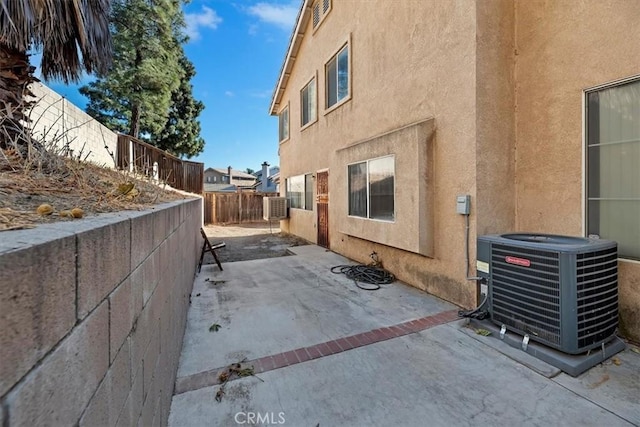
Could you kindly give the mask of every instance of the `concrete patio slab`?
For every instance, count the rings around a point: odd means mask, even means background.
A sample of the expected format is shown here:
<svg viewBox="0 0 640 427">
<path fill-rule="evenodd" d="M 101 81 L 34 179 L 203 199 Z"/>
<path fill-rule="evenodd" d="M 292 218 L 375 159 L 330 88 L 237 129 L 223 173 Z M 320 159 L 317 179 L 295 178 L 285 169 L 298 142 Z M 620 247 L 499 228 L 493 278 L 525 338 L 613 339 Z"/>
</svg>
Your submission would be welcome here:
<svg viewBox="0 0 640 427">
<path fill-rule="evenodd" d="M 203 227 L 211 243 L 225 241 L 226 247 L 218 252 L 218 256 L 222 263 L 244 260 L 252 260 L 278 257 L 287 255 L 287 248 L 297 245 L 304 245 L 309 244 L 305 240 L 290 234 L 282 233 L 279 227 L 274 224 L 272 228 L 266 223 L 242 223 L 244 224 L 222 226 L 218 225 L 207 225 Z M 213 258 L 208 252 L 204 258 L 204 264 L 214 264 Z"/>
<path fill-rule="evenodd" d="M 640 427 L 640 354 L 635 352 L 638 348 L 632 346 L 628 349 L 618 354 L 610 359 L 575 378 L 563 373 L 553 379 L 554 381 L 584 398 L 596 402 L 601 406 Z"/>
<path fill-rule="evenodd" d="M 280 352 L 284 349 L 295 349 L 355 334 L 456 308 L 452 305 L 436 298 L 426 298 L 424 293 L 414 288 L 401 284 L 385 286 L 378 291 L 368 292 L 358 289 L 353 282 L 342 275 L 329 272 L 332 266 L 349 263 L 348 259 L 310 244 L 289 249 L 302 255 L 259 260 L 226 263 L 222 272 L 211 266 L 204 266 L 194 285 L 178 378 L 226 365 L 246 358 L 253 359 Z M 218 332 L 213 333 L 208 330 L 214 322 L 222 326 Z"/>
<path fill-rule="evenodd" d="M 456 320 L 456 306 L 398 282 L 371 293 L 357 288 L 351 280 L 329 271 L 332 266 L 350 263 L 346 258 L 312 245 L 289 248 L 293 256 L 224 264 L 224 272 L 207 265 L 196 279 L 169 421 L 169 426 L 222 426 L 253 425 L 330 426 L 585 425 L 627 426 L 640 424 L 640 356 L 631 347 L 613 360 L 572 379 L 541 361 L 518 357 L 474 334 L 463 320 Z M 243 360 L 254 367 L 257 376 L 228 381 L 221 403 L 213 399 L 220 387 L 217 374 L 230 364 Z M 213 322 L 222 326 L 218 332 L 208 331 Z"/>
<path fill-rule="evenodd" d="M 280 414 L 288 426 L 418 426 L 501 425 L 589 425 L 628 426 L 632 424 L 586 399 L 577 399 L 574 393 L 478 342 L 461 335 L 455 324 L 435 327 L 426 331 L 261 374 L 259 378 L 247 378 L 229 383 L 222 403 L 215 402 L 214 397 L 218 387 L 209 387 L 174 396 L 170 419 L 171 426 L 201 425 L 234 426 L 246 419 L 246 413 L 268 414 L 277 420 Z"/>
</svg>

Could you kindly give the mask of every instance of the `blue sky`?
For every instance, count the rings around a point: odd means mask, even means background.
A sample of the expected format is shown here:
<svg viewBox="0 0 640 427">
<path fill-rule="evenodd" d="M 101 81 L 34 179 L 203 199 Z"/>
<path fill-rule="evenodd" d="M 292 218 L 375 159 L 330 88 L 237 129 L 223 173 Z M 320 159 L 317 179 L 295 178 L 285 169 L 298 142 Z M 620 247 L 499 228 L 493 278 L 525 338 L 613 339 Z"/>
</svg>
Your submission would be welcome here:
<svg viewBox="0 0 640 427">
<path fill-rule="evenodd" d="M 201 134 L 206 142 L 204 153 L 190 160 L 204 162 L 206 167 L 232 167 L 239 170 L 251 169 L 259 170 L 262 162 L 266 161 L 273 165 L 278 165 L 278 118 L 268 114 L 270 102 L 300 5 L 300 0 L 237 1 L 225 0 L 193 0 L 184 8 L 190 42 L 185 46 L 186 54 L 196 67 L 197 74 L 192 81 L 194 97 L 205 104 L 205 109 L 200 116 L 202 130 Z M 78 86 L 68 86 L 54 82 L 45 82 L 53 89 L 81 108 L 85 107 L 86 101 L 78 91 Z"/>
</svg>

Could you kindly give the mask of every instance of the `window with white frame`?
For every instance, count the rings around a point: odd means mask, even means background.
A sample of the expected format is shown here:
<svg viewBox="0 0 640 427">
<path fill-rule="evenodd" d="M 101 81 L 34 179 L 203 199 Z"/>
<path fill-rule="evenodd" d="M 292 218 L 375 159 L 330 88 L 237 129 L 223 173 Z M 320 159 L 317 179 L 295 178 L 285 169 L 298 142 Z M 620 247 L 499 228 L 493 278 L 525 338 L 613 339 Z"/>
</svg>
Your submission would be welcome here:
<svg viewBox="0 0 640 427">
<path fill-rule="evenodd" d="M 301 126 L 304 126 L 315 121 L 317 116 L 316 113 L 317 98 L 316 97 L 316 78 L 314 77 L 301 91 Z"/>
<path fill-rule="evenodd" d="M 279 116 L 279 142 L 284 141 L 289 138 L 289 107 L 287 106 L 280 112 Z"/>
<path fill-rule="evenodd" d="M 395 217 L 394 204 L 395 156 L 388 156 L 348 165 L 349 215 L 366 218 L 389 221 L 393 221 Z"/>
<path fill-rule="evenodd" d="M 619 257 L 640 260 L 640 79 L 633 81 L 592 91 L 586 93 L 586 113 L 587 219 L 587 234 L 617 241 Z"/>
<path fill-rule="evenodd" d="M 313 181 L 311 173 L 304 175 L 300 175 L 291 177 L 287 179 L 287 196 L 289 200 L 289 206 L 292 208 L 309 210 L 313 210 Z"/>
<path fill-rule="evenodd" d="M 325 65 L 326 99 L 326 108 L 329 108 L 349 96 L 349 45 L 347 44 Z"/>
</svg>

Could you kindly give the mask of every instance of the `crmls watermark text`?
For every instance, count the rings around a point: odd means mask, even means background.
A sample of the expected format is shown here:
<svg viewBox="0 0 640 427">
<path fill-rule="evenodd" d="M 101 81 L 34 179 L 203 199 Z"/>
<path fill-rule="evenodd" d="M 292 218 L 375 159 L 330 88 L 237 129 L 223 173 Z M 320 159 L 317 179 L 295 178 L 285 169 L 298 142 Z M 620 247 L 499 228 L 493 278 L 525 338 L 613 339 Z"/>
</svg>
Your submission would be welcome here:
<svg viewBox="0 0 640 427">
<path fill-rule="evenodd" d="M 257 424 L 270 425 L 274 425 L 285 424 L 285 413 L 283 412 L 273 413 L 275 412 L 239 412 L 235 414 L 234 419 L 237 424 L 247 424 L 252 425 Z"/>
</svg>

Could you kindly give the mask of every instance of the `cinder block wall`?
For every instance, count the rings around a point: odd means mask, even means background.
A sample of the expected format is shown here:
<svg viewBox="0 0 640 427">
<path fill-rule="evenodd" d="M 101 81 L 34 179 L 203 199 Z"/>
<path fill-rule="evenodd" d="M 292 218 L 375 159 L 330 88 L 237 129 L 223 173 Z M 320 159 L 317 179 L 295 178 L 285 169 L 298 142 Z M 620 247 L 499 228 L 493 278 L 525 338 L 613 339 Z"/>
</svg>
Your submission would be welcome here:
<svg viewBox="0 0 640 427">
<path fill-rule="evenodd" d="M 202 200 L 198 198 L 158 206 L 150 211 L 109 214 L 72 222 L 43 225 L 35 229 L 5 232 L 0 237 L 0 426 L 63 425 L 98 426 L 165 425 L 167 421 L 201 241 L 199 229 L 202 223 Z"/>
<path fill-rule="evenodd" d="M 51 89 L 41 83 L 33 83 L 30 87 L 35 96 L 35 103 L 29 114 L 34 136 L 48 143 L 55 144 L 61 151 L 67 143 L 70 152 L 62 151 L 63 155 L 71 155 L 106 167 L 115 168 L 115 163 L 109 153 L 116 154 L 117 144 L 117 134 L 113 132 L 79 108 Z"/>
</svg>

